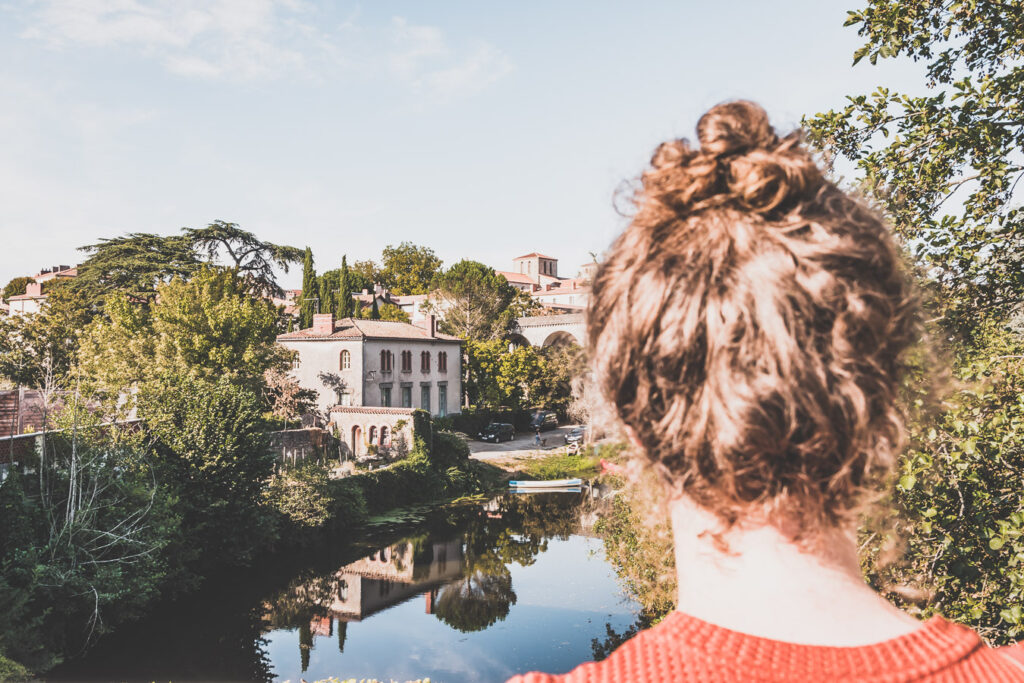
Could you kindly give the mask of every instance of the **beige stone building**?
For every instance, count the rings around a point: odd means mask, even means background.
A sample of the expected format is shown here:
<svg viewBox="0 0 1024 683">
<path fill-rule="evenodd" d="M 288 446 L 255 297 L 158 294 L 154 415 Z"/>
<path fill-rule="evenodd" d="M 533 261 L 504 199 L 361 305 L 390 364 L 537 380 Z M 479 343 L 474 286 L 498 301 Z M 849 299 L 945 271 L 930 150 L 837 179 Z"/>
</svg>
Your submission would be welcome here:
<svg viewBox="0 0 1024 683">
<path fill-rule="evenodd" d="M 435 416 L 443 416 L 460 411 L 461 385 L 461 339 L 437 332 L 436 318 L 429 316 L 418 325 L 399 322 L 345 318 L 336 320 L 332 314 L 314 315 L 313 327 L 278 336 L 278 343 L 298 353 L 291 371 L 302 387 L 316 390 L 319 395 L 318 407 L 326 413 L 333 407 L 389 407 L 425 410 Z"/>
</svg>

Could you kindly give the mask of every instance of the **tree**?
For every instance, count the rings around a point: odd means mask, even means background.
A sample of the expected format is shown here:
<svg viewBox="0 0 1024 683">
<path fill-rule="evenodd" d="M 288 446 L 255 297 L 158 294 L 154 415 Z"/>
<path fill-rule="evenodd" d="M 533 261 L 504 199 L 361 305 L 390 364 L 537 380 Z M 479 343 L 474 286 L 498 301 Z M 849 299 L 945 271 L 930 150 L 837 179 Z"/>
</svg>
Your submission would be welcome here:
<svg viewBox="0 0 1024 683">
<path fill-rule="evenodd" d="M 353 316 L 354 312 L 354 302 L 352 298 L 352 277 L 347 262 L 347 257 L 343 255 L 337 297 L 337 312 L 338 316 L 344 318 Z"/>
<path fill-rule="evenodd" d="M 312 326 L 312 317 L 315 310 L 315 302 L 310 299 L 318 296 L 318 291 L 316 275 L 314 268 L 313 256 L 310 248 L 306 247 L 303 260 L 303 279 L 300 306 L 300 329 L 305 329 Z"/>
<path fill-rule="evenodd" d="M 208 263 L 213 264 L 220 256 L 226 256 L 232 266 L 241 276 L 248 290 L 257 295 L 269 297 L 274 296 L 281 297 L 284 293 L 274 276 L 274 265 L 287 273 L 291 264 L 299 262 L 303 257 L 303 251 L 297 248 L 259 240 L 255 235 L 240 228 L 237 224 L 216 220 L 204 228 L 183 228 L 184 232 L 193 250 L 206 255 Z"/>
<path fill-rule="evenodd" d="M 1024 23 L 1017 5 L 993 0 L 901 2 L 897 0 L 868 0 L 864 9 L 850 12 L 847 24 L 857 26 L 866 43 L 854 54 L 854 62 L 907 56 L 927 63 L 927 95 L 907 95 L 880 88 L 869 94 L 850 95 L 847 106 L 805 119 L 810 139 L 824 150 L 827 159 L 852 161 L 860 188 L 882 207 L 916 264 L 921 286 L 934 313 L 929 325 L 932 338 L 949 341 L 947 351 L 958 383 L 956 390 L 938 409 L 928 401 L 935 354 L 921 350 L 908 392 L 910 446 L 901 461 L 898 482 L 891 497 L 898 514 L 869 523 L 863 532 L 863 559 L 869 579 L 899 605 L 914 605 L 913 592 L 923 597 L 915 607 L 925 615 L 937 612 L 972 626 L 991 643 L 1008 642 L 1024 635 L 1024 571 L 1019 560 L 1024 552 L 1024 430 L 1020 396 L 1024 388 L 1024 344 L 1011 324 L 1024 294 L 1024 218 L 1015 189 L 1024 172 L 1019 150 L 1024 146 L 1024 61 Z M 904 560 L 895 563 L 884 560 L 899 539 L 905 543 Z"/>
<path fill-rule="evenodd" d="M 0 299 L 8 300 L 13 296 L 24 295 L 26 291 L 27 284 L 34 281 L 33 277 L 24 276 L 13 278 L 3 289 L 2 293 L 0 293 Z"/>
<path fill-rule="evenodd" d="M 382 283 L 379 271 L 375 263 L 371 260 L 354 261 L 350 271 L 350 275 L 352 286 L 352 291 L 356 292 L 364 290 L 372 291 L 376 283 Z"/>
<path fill-rule="evenodd" d="M 433 278 L 439 273 L 442 262 L 430 248 L 416 245 L 407 241 L 397 246 L 387 246 L 382 253 L 382 267 L 375 275 L 383 285 L 397 295 L 424 294 L 428 292 Z"/>
<path fill-rule="evenodd" d="M 177 279 L 160 287 L 158 301 L 149 311 L 141 310 L 122 298 L 109 301 L 105 316 L 94 321 L 83 339 L 81 357 L 83 373 L 106 397 L 116 399 L 132 388 L 162 377 L 190 377 L 210 381 L 224 377 L 259 394 L 263 391 L 264 372 L 288 367 L 288 353 L 276 343 L 276 312 L 268 300 L 251 298 L 244 283 L 233 270 L 213 270 L 205 268 L 188 282 Z"/>
<path fill-rule="evenodd" d="M 69 373 L 76 362 L 80 335 L 95 315 L 91 304 L 81 292 L 65 283 L 61 283 L 52 289 L 41 312 L 32 316 L 12 316 L 0 320 L 0 377 L 26 387 L 41 388 L 49 381 L 57 388 L 65 387 Z"/>
<path fill-rule="evenodd" d="M 515 330 L 518 318 L 531 309 L 532 302 L 525 300 L 525 296 L 489 267 L 479 262 L 464 260 L 453 265 L 434 279 L 428 307 L 443 315 L 441 326 L 442 331 L 465 339 L 486 340 L 503 338 Z"/>
<path fill-rule="evenodd" d="M 187 547 L 180 548 L 203 574 L 213 566 L 241 564 L 250 560 L 270 535 L 269 519 L 261 505 L 268 478 L 274 469 L 274 459 L 262 421 L 261 400 L 256 392 L 226 376 L 203 378 L 192 375 L 163 374 L 140 388 L 139 413 L 154 442 L 157 464 L 162 472 L 162 479 L 176 495 L 176 508 L 189 532 Z M 215 548 L 216 552 L 200 555 L 198 551 Z"/>
<path fill-rule="evenodd" d="M 378 304 L 376 296 L 373 296 L 372 303 L 370 315 L 370 319 L 378 320 L 381 319 L 381 315 Z"/>
<path fill-rule="evenodd" d="M 188 278 L 199 269 L 200 263 L 187 236 L 163 236 L 146 233 L 130 233 L 122 237 L 104 238 L 95 244 L 84 246 L 79 249 L 91 255 L 78 268 L 78 274 L 71 284 L 88 299 L 101 305 L 104 298 L 111 293 L 120 293 L 142 302 L 152 302 L 158 285 L 175 277 Z"/>
<path fill-rule="evenodd" d="M 1005 317 L 1015 311 L 1024 293 L 1024 215 L 1013 192 L 1024 174 L 1019 151 L 1024 145 L 1024 117 L 1019 106 L 1024 97 L 1024 29 L 1019 6 L 999 0 L 947 1 L 870 0 L 864 9 L 850 12 L 847 24 L 857 26 L 867 42 L 854 54 L 854 63 L 904 55 L 927 63 L 929 95 L 907 95 L 880 87 L 870 94 L 851 95 L 847 106 L 805 119 L 811 140 L 831 155 L 854 161 L 865 190 L 882 205 L 921 268 L 929 273 L 927 285 L 946 327 L 967 335 L 981 312 Z"/>
</svg>

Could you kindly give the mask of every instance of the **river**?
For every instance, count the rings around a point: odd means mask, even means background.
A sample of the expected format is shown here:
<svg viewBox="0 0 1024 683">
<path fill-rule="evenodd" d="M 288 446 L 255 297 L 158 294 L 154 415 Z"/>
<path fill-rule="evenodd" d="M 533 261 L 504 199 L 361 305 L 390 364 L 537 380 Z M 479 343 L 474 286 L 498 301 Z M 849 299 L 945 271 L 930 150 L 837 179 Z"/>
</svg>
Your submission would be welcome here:
<svg viewBox="0 0 1024 683">
<path fill-rule="evenodd" d="M 620 633 L 634 623 L 638 606 L 625 596 L 605 558 L 601 541 L 586 529 L 595 507 L 588 493 L 505 494 L 488 501 L 379 517 L 361 539 L 330 542 L 302 554 L 279 556 L 238 576 L 213 581 L 201 591 L 105 638 L 85 657 L 54 670 L 51 680 L 221 680 L 314 681 L 330 677 L 405 681 L 429 677 L 433 683 L 502 681 L 513 674 L 533 670 L 561 673 L 592 657 L 612 629 Z"/>
</svg>

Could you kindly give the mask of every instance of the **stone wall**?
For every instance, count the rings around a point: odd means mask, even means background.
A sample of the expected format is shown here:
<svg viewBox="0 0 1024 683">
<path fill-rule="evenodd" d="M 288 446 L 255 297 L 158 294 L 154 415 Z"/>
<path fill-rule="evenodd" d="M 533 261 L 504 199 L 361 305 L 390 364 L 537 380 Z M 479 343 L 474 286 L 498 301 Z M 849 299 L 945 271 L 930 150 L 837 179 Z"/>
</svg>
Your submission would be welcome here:
<svg viewBox="0 0 1024 683">
<path fill-rule="evenodd" d="M 271 448 L 280 462 L 293 465 L 309 458 L 338 458 L 337 452 L 327 452 L 331 443 L 330 434 L 322 429 L 312 428 L 310 429 L 299 429 L 274 432 L 270 435 Z"/>
<path fill-rule="evenodd" d="M 413 446 L 413 409 L 381 407 L 352 407 L 334 406 L 329 414 L 330 422 L 329 428 L 337 431 L 341 440 L 343 456 L 358 458 L 365 456 L 373 449 L 379 452 L 388 451 L 395 457 L 403 457 Z"/>
</svg>

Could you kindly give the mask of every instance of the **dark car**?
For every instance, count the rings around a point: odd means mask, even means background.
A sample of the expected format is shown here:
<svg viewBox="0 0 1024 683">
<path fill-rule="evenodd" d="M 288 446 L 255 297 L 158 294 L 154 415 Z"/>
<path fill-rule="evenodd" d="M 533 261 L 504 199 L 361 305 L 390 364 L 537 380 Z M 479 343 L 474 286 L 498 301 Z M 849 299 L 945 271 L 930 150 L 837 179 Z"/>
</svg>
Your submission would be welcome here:
<svg viewBox="0 0 1024 683">
<path fill-rule="evenodd" d="M 490 423 L 478 434 L 478 438 L 483 441 L 498 443 L 514 439 L 515 435 L 515 431 L 513 425 L 505 423 Z"/>
<path fill-rule="evenodd" d="M 537 431 L 535 430 L 545 431 L 557 428 L 558 424 L 556 415 L 552 412 L 546 412 L 542 411 L 535 414 L 530 424 L 531 431 Z"/>
<path fill-rule="evenodd" d="M 564 435 L 564 441 L 566 445 L 574 444 L 578 444 L 582 445 L 586 437 L 586 427 L 575 427 Z"/>
</svg>

